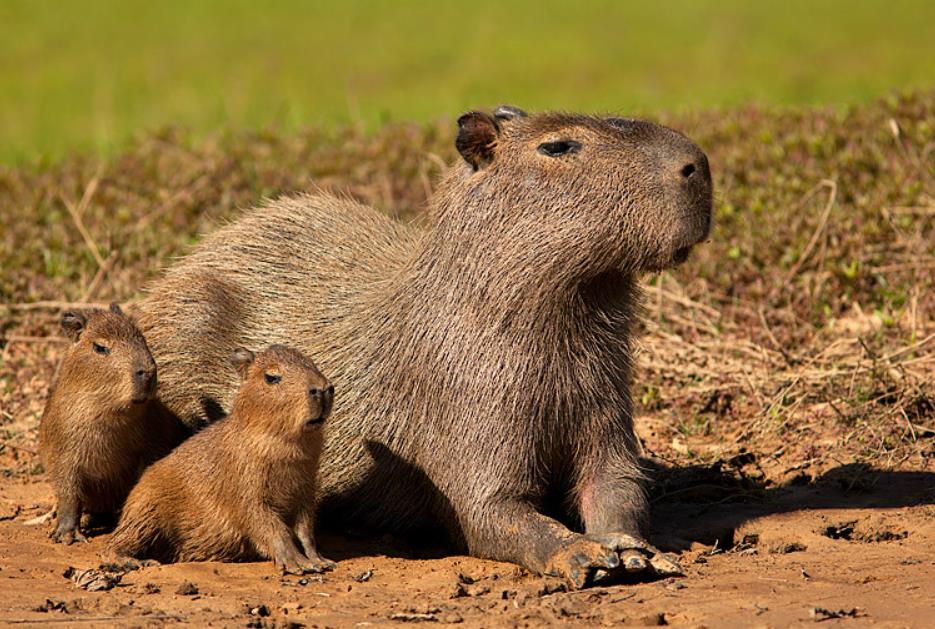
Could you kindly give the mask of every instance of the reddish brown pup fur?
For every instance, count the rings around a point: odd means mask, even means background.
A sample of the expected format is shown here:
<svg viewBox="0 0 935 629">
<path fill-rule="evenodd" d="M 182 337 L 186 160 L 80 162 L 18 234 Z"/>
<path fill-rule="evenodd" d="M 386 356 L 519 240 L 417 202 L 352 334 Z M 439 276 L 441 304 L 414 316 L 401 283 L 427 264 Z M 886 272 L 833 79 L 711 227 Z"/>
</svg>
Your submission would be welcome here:
<svg viewBox="0 0 935 629">
<path fill-rule="evenodd" d="M 153 400 L 156 386 L 156 367 L 144 337 L 134 323 L 114 303 L 109 310 L 79 310 L 64 313 L 61 323 L 63 331 L 72 341 L 64 357 L 40 424 L 40 447 L 57 499 L 57 522 L 52 534 L 53 540 L 66 543 L 85 539 L 79 528 L 82 513 L 115 518 L 124 500 L 146 464 L 166 453 L 179 435 L 174 418 L 158 410 L 159 404 Z"/>
<path fill-rule="evenodd" d="M 427 231 L 400 224 L 358 203 L 322 194 L 279 199 L 255 210 L 209 237 L 156 283 L 140 306 L 142 324 L 162 370 L 158 397 L 188 424 L 196 427 L 222 416 L 232 405 L 237 384 L 220 367 L 235 346 L 290 342 L 315 356 L 342 392 L 342 402 L 328 426 L 320 477 L 323 515 L 351 520 L 354 525 L 401 529 L 413 526 L 443 527 L 455 543 L 477 556 L 516 562 L 536 572 L 560 574 L 579 587 L 607 570 L 670 574 L 679 568 L 644 542 L 648 510 L 630 413 L 631 338 L 638 313 L 639 274 L 678 265 L 709 232 L 712 191 L 707 158 L 690 140 L 669 129 L 642 121 L 552 113 L 532 115 L 505 106 L 492 113 L 472 112 L 460 118 L 457 146 L 464 160 L 450 169 L 430 202 L 434 226 Z"/>
<path fill-rule="evenodd" d="M 257 355 L 240 347 L 230 358 L 243 380 L 229 416 L 192 437 L 165 458 L 148 469 L 130 495 L 110 543 L 116 555 L 169 562 L 213 560 L 230 561 L 269 558 L 284 573 L 322 572 L 336 565 L 318 554 L 313 535 L 316 481 L 324 421 L 332 410 L 334 388 L 306 356 L 286 346 L 273 346 Z"/>
</svg>

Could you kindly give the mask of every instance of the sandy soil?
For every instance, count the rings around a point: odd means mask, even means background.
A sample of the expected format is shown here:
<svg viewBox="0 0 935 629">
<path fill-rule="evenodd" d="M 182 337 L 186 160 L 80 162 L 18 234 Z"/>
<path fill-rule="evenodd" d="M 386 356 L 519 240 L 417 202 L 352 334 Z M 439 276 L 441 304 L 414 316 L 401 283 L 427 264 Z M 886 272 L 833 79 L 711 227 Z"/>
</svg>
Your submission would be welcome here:
<svg viewBox="0 0 935 629">
<path fill-rule="evenodd" d="M 392 538 L 357 538 L 333 533 L 321 535 L 322 551 L 340 563 L 336 571 L 321 577 L 278 577 L 269 563 L 233 564 L 204 563 L 154 566 L 126 572 L 83 573 L 100 566 L 105 534 L 66 548 L 46 539 L 51 525 L 28 523 L 52 508 L 52 494 L 42 475 L 12 475 L 0 485 L 0 624 L 69 626 L 157 626 L 181 623 L 229 627 L 357 627 L 428 622 L 476 627 L 566 624 L 571 626 L 680 624 L 713 627 L 823 625 L 910 627 L 935 627 L 935 473 L 858 470 L 839 465 L 816 478 L 798 476 L 783 484 L 766 483 L 756 491 L 738 488 L 735 475 L 718 466 L 681 467 L 663 472 L 654 507 L 654 542 L 677 555 L 686 571 L 685 578 L 566 591 L 560 581 L 529 575 L 512 565 L 448 555 L 442 550 Z M 109 576 L 120 580 L 109 590 L 92 591 Z M 85 590 L 76 581 L 92 582 Z"/>
</svg>

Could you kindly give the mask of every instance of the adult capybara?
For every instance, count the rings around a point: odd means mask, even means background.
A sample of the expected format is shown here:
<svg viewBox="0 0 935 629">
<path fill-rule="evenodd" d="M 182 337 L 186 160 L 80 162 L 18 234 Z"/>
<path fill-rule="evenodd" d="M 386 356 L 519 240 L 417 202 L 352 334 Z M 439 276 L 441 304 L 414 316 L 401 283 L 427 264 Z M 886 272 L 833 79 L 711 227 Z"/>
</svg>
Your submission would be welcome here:
<svg viewBox="0 0 935 629">
<path fill-rule="evenodd" d="M 57 498 L 57 523 L 52 533 L 54 541 L 68 543 L 85 538 L 79 527 L 82 513 L 114 518 L 145 465 L 168 452 L 184 435 L 178 422 L 153 399 L 156 387 L 156 367 L 144 337 L 131 319 L 124 314 L 116 303 L 107 310 L 93 309 L 66 311 L 61 320 L 62 330 L 72 341 L 64 357 L 40 423 L 40 450 Z"/>
<path fill-rule="evenodd" d="M 435 226 L 427 231 L 400 224 L 358 203 L 321 194 L 273 200 L 214 233 L 156 283 L 140 305 L 142 323 L 162 373 L 158 394 L 163 402 L 193 427 L 222 416 L 230 409 L 237 383 L 221 367 L 235 346 L 289 342 L 314 355 L 341 391 L 342 401 L 327 431 L 320 477 L 324 516 L 339 515 L 361 526 L 439 525 L 473 555 L 518 563 L 536 572 L 559 574 L 581 587 L 594 574 L 611 568 L 672 573 L 679 567 L 643 542 L 648 511 L 631 415 L 631 338 L 638 312 L 638 275 L 679 264 L 710 229 L 712 189 L 707 159 L 701 150 L 678 132 L 643 121 L 552 113 L 529 115 L 508 106 L 489 113 L 473 112 L 460 117 L 456 146 L 464 160 L 449 170 L 429 203 Z"/>
<path fill-rule="evenodd" d="M 308 358 L 293 348 L 275 345 L 256 355 L 241 347 L 230 358 L 243 380 L 229 416 L 195 435 L 147 470 L 130 494 L 109 546 L 116 555 L 166 562 L 215 560 L 234 561 L 259 557 L 272 559 L 282 573 L 322 572 L 336 565 L 318 554 L 314 539 L 315 482 L 322 442 L 322 425 L 332 410 L 334 389 Z M 296 547 L 294 537 L 301 543 L 302 552 Z"/>
</svg>

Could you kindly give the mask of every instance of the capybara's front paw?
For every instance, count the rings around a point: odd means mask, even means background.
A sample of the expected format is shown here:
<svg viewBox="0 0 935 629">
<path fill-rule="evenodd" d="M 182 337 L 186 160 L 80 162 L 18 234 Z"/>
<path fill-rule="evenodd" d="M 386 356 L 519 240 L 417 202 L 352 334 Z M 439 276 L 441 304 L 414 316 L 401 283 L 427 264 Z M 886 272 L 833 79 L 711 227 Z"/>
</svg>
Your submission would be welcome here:
<svg viewBox="0 0 935 629">
<path fill-rule="evenodd" d="M 333 570 L 337 567 L 336 563 L 319 555 L 315 554 L 306 559 L 302 564 L 302 567 L 309 573 L 320 573 Z"/>
<path fill-rule="evenodd" d="M 598 572 L 612 570 L 620 566 L 620 559 L 615 551 L 594 540 L 579 536 L 564 546 L 551 557 L 546 568 L 547 574 L 564 578 L 575 588 L 579 589 L 584 587 L 593 581 Z"/>
<path fill-rule="evenodd" d="M 50 534 L 50 538 L 56 543 L 63 543 L 69 546 L 76 541 L 85 542 L 89 541 L 82 532 L 78 529 L 77 525 L 73 525 L 59 524 Z"/>
<path fill-rule="evenodd" d="M 614 551 L 619 555 L 621 569 L 628 573 L 644 573 L 661 577 L 676 576 L 681 576 L 683 572 L 681 567 L 675 559 L 663 553 L 640 538 L 621 532 L 599 534 L 590 534 L 585 537 Z M 599 580 L 612 579 L 614 574 L 609 573 L 597 575 Z"/>
<path fill-rule="evenodd" d="M 274 563 L 282 575 L 286 574 L 301 575 L 311 573 L 320 573 L 334 568 L 337 564 L 319 556 L 309 558 L 299 554 L 295 554 L 287 557 L 274 559 Z"/>
<path fill-rule="evenodd" d="M 302 563 L 298 558 L 290 557 L 291 558 L 279 559 L 274 559 L 274 564 L 282 576 L 283 575 L 289 574 L 298 575 L 303 575 L 305 572 Z"/>
</svg>

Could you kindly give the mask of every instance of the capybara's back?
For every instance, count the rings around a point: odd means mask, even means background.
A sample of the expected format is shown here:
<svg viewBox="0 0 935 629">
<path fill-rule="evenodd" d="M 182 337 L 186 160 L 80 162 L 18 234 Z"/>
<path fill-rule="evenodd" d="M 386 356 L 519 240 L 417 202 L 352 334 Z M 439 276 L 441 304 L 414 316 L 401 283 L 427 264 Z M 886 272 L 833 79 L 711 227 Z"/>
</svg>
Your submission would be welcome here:
<svg viewBox="0 0 935 629">
<path fill-rule="evenodd" d="M 228 413 L 239 382 L 235 374 L 226 368 L 226 357 L 239 345 L 296 344 L 312 356 L 327 356 L 322 365 L 326 373 L 350 373 L 351 368 L 330 357 L 342 349 L 341 335 L 335 331 L 353 323 L 370 287 L 386 280 L 385 276 L 402 267 L 412 255 L 421 233 L 351 201 L 324 195 L 308 195 L 277 200 L 244 216 L 240 221 L 213 234 L 181 264 L 170 269 L 139 306 L 141 325 L 158 360 L 162 382 L 188 382 L 190 387 L 162 386 L 158 397 L 189 425 L 197 428 Z M 315 335 L 315 342 L 308 343 L 309 334 Z M 187 345 L 197 339 L 198 348 Z"/>
</svg>

